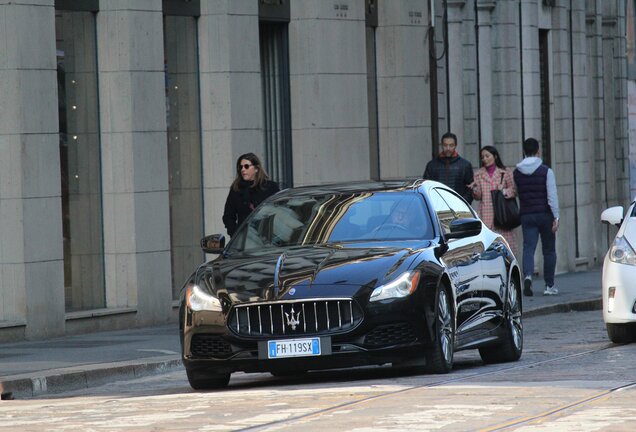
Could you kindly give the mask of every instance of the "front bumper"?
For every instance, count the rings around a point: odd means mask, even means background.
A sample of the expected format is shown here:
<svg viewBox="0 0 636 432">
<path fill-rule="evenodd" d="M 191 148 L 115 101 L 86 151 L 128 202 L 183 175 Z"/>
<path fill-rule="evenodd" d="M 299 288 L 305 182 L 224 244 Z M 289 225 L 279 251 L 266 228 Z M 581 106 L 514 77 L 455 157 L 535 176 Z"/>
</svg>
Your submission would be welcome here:
<svg viewBox="0 0 636 432">
<path fill-rule="evenodd" d="M 603 317 L 605 322 L 614 324 L 631 323 L 636 322 L 636 313 L 634 313 L 634 309 L 636 302 L 636 270 L 636 266 L 621 264 L 613 262 L 606 256 L 604 261 L 602 277 L 602 291 Z M 613 301 L 610 301 L 609 294 L 610 288 L 616 289 Z"/>
<path fill-rule="evenodd" d="M 195 312 L 185 309 L 181 318 L 182 356 L 185 367 L 191 370 L 198 370 L 217 373 L 230 373 L 238 371 L 253 372 L 327 369 L 408 361 L 417 358 L 422 358 L 423 346 L 430 345 L 430 334 L 423 313 L 419 312 L 407 301 L 399 301 L 390 306 L 374 312 L 367 310 L 365 318 L 357 327 L 345 332 L 336 331 L 326 334 L 297 334 L 286 337 L 268 336 L 245 337 L 237 335 L 236 331 L 230 331 L 219 313 L 203 312 Z M 263 349 L 263 344 L 270 340 L 310 338 L 320 336 L 323 354 L 319 356 L 269 359 Z"/>
</svg>

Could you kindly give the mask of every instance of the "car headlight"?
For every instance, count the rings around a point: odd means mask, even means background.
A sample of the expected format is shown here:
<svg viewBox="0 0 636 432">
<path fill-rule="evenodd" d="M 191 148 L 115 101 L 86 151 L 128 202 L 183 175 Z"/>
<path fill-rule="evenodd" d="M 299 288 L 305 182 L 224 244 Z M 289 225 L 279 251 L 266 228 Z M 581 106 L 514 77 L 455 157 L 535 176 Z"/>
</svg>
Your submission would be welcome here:
<svg viewBox="0 0 636 432">
<path fill-rule="evenodd" d="M 623 264 L 632 265 L 636 265 L 636 254 L 631 246 L 627 240 L 623 237 L 617 237 L 614 242 L 610 249 L 609 253 L 609 257 L 610 261 Z"/>
<path fill-rule="evenodd" d="M 370 297 L 370 301 L 376 301 L 393 298 L 400 298 L 405 297 L 411 294 L 416 290 L 420 276 L 420 271 L 418 270 L 404 272 L 400 277 L 389 283 L 376 288 L 372 293 Z"/>
<path fill-rule="evenodd" d="M 185 296 L 187 305 L 192 311 L 220 311 L 222 310 L 220 302 L 217 298 L 205 292 L 196 284 L 190 284 L 187 288 Z"/>
</svg>

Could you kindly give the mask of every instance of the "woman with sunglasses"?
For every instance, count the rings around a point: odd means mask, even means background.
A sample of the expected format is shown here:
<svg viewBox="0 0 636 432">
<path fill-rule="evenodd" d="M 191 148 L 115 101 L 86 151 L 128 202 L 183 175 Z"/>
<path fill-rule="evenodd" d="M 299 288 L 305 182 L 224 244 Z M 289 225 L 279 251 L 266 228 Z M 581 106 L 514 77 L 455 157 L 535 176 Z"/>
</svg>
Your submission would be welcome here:
<svg viewBox="0 0 636 432">
<path fill-rule="evenodd" d="M 254 153 L 247 153 L 242 155 L 237 159 L 236 166 L 236 177 L 231 186 L 225 205 L 223 217 L 223 221 L 229 235 L 233 236 L 238 227 L 257 206 L 268 197 L 279 191 L 279 185 L 275 182 L 270 180 L 259 159 Z"/>
</svg>

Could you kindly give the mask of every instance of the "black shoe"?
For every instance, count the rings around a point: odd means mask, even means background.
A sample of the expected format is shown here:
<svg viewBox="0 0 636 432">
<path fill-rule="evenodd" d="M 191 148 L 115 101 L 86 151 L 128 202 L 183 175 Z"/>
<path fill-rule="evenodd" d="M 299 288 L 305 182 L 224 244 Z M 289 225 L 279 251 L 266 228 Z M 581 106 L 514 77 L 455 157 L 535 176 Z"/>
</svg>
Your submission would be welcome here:
<svg viewBox="0 0 636 432">
<path fill-rule="evenodd" d="M 526 296 L 533 296 L 532 285 L 532 279 L 528 278 L 525 278 L 524 281 L 524 287 L 523 294 Z"/>
</svg>

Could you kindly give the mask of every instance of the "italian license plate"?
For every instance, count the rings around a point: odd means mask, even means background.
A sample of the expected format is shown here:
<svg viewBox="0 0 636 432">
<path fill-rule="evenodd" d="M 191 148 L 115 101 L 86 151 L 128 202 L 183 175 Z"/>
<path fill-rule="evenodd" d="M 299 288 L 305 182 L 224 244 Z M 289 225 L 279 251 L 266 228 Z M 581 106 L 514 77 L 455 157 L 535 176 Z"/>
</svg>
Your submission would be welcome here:
<svg viewBox="0 0 636 432">
<path fill-rule="evenodd" d="M 272 359 L 279 358 L 313 356 L 317 356 L 321 355 L 321 351 L 320 338 L 307 338 L 305 339 L 272 340 L 268 341 L 268 358 Z"/>
</svg>

